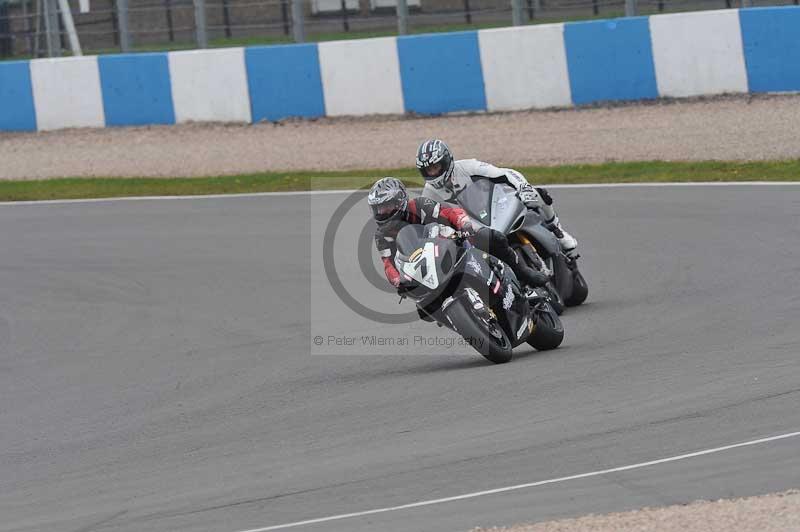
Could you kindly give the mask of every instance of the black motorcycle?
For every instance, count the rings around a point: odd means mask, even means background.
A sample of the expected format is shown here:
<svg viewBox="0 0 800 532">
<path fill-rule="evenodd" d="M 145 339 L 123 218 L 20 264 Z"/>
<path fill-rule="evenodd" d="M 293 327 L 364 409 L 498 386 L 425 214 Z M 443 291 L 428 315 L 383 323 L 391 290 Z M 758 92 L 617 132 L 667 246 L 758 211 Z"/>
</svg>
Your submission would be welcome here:
<svg viewBox="0 0 800 532">
<path fill-rule="evenodd" d="M 569 258 L 563 252 L 557 238 L 551 230 L 546 227 L 543 217 L 536 211 L 528 208 L 517 196 L 515 189 L 506 183 L 498 183 L 488 179 L 479 179 L 463 190 L 457 197 L 458 204 L 472 217 L 485 225 L 506 235 L 512 248 L 516 249 L 529 266 L 550 275 L 552 280 L 548 285 L 554 307 L 560 315 L 565 306 L 577 306 L 584 302 L 588 294 L 588 286 L 578 267 L 577 258 Z"/>
<path fill-rule="evenodd" d="M 433 223 L 426 225 L 407 225 L 397 234 L 395 264 L 402 278 L 402 293 L 416 302 L 421 317 L 452 329 L 463 337 L 465 341 L 493 363 L 505 363 L 511 359 L 513 348 L 525 341 L 538 350 L 554 349 L 563 342 L 564 329 L 546 294 L 541 291 L 524 292 L 511 269 L 498 259 L 471 246 L 462 234 L 448 227 Z"/>
</svg>

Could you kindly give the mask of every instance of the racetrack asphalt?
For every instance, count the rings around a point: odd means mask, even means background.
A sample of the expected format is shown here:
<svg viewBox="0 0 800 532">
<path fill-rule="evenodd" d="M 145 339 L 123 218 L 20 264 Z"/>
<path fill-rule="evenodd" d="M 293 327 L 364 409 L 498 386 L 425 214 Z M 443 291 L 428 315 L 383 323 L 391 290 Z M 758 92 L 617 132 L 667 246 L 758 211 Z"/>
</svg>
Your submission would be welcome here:
<svg viewBox="0 0 800 532">
<path fill-rule="evenodd" d="M 396 338 L 411 334 L 452 337 L 430 324 L 386 325 L 358 317 L 332 294 L 319 268 L 320 220 L 325 221 L 345 195 L 284 196 L 0 206 L 0 531 L 239 531 L 416 502 L 628 465 L 800 430 L 800 188 L 788 186 L 567 188 L 553 192 L 566 227 L 578 237 L 590 293 L 587 303 L 564 314 L 566 337 L 562 348 L 542 354 L 520 346 L 510 364 L 494 366 L 468 350 L 455 347 L 411 349 L 415 356 L 384 347 L 315 350 L 313 336 L 375 335 Z M 457 530 L 727 497 L 754 495 L 800 487 L 800 438 L 789 438 L 674 462 L 459 501 L 307 525 L 295 530 Z M 353 264 L 356 234 L 366 212 L 361 204 L 336 238 L 341 281 L 362 299 L 392 312 L 409 311 L 409 304 L 369 287 Z"/>
</svg>

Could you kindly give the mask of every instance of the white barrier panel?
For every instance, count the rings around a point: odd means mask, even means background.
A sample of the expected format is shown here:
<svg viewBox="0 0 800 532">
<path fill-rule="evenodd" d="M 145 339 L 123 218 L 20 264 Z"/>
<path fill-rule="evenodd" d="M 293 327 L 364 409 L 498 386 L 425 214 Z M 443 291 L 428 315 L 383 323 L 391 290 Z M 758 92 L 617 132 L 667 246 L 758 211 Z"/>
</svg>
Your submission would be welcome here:
<svg viewBox="0 0 800 532">
<path fill-rule="evenodd" d="M 383 114 L 404 114 L 404 105 L 396 40 L 394 37 L 356 41 L 325 42 L 318 45 L 321 74 L 326 112 L 327 116 Z"/>
<path fill-rule="evenodd" d="M 738 10 L 651 16 L 650 23 L 654 62 L 659 92 L 661 96 L 673 97 L 748 92 L 748 85 L 743 50 Z"/>
<path fill-rule="evenodd" d="M 480 30 L 478 34 L 481 60 L 488 110 L 491 111 L 570 106 L 572 102 L 563 34 L 563 23 L 519 28 Z"/>
<path fill-rule="evenodd" d="M 105 127 L 105 120 L 99 73 L 96 56 L 86 57 L 58 58 L 33 60 L 30 64 L 31 80 L 39 131 L 73 127 Z"/>
<path fill-rule="evenodd" d="M 176 122 L 199 121 L 232 122 L 251 122 L 251 113 L 243 47 L 229 49 L 169 52 L 169 67 Z"/>
</svg>

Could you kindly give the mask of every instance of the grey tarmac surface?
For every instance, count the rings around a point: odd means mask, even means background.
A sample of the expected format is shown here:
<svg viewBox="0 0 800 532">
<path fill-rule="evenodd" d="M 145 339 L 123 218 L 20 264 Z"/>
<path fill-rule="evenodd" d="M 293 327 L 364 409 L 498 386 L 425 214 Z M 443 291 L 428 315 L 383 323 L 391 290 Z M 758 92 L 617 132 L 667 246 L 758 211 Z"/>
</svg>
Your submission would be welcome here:
<svg viewBox="0 0 800 532">
<path fill-rule="evenodd" d="M 332 295 L 317 263 L 318 228 L 345 196 L 329 195 L 312 200 L 303 196 L 0 206 L 0 531 L 240 531 L 605 469 L 800 430 L 800 250 L 800 187 L 707 187 L 565 189 L 554 191 L 561 216 L 581 242 L 584 270 L 591 288 L 588 303 L 562 317 L 568 334 L 561 349 L 543 354 L 519 347 L 512 363 L 494 367 L 473 353 L 455 348 L 417 348 L 417 356 L 397 354 L 397 347 L 320 351 L 311 342 L 314 335 L 450 336 L 428 324 L 388 325 L 362 320 Z M 451 503 L 311 525 L 296 530 L 459 530 L 725 497 L 754 495 L 800 487 L 800 439 L 793 438 L 677 462 Z M 397 313 L 409 308 L 365 283 L 352 258 L 365 207 L 358 205 L 336 238 L 341 282 L 363 300 Z"/>
</svg>

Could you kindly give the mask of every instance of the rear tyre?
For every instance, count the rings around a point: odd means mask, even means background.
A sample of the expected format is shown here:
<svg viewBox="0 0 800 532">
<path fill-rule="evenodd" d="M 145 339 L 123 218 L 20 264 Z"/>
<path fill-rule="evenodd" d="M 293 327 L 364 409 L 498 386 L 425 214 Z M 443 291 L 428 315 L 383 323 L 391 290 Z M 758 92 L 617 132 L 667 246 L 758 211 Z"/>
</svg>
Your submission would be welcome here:
<svg viewBox="0 0 800 532">
<path fill-rule="evenodd" d="M 547 264 L 554 272 L 553 284 L 567 307 L 566 299 L 572 295 L 573 285 L 572 271 L 564 255 L 560 253 L 558 255 L 552 256 L 545 259 Z"/>
<path fill-rule="evenodd" d="M 535 329 L 527 340 L 527 343 L 536 349 L 542 351 L 554 349 L 561 345 L 564 337 L 564 329 L 560 319 L 551 305 L 547 302 L 540 302 L 534 307 L 533 316 L 535 323 Z"/>
<path fill-rule="evenodd" d="M 577 267 L 572 271 L 573 283 L 573 288 L 569 297 L 564 301 L 567 306 L 577 306 L 583 303 L 586 299 L 588 295 L 588 285 Z"/>
<path fill-rule="evenodd" d="M 491 317 L 485 309 L 478 311 L 474 309 L 466 302 L 462 300 L 456 300 L 445 311 L 453 326 L 460 335 L 475 349 L 488 360 L 496 364 L 509 362 L 512 357 L 512 344 L 495 318 Z"/>
</svg>

